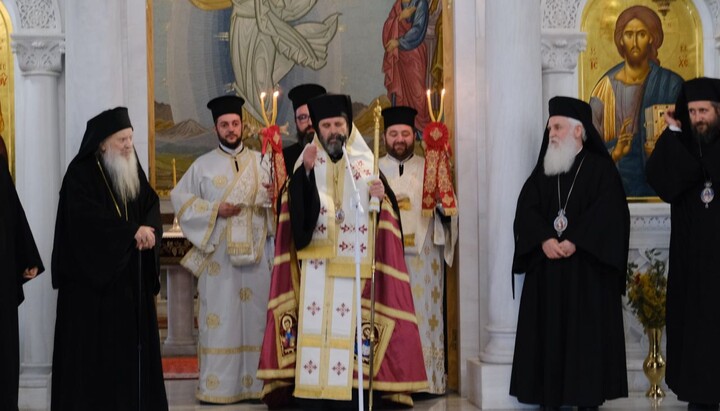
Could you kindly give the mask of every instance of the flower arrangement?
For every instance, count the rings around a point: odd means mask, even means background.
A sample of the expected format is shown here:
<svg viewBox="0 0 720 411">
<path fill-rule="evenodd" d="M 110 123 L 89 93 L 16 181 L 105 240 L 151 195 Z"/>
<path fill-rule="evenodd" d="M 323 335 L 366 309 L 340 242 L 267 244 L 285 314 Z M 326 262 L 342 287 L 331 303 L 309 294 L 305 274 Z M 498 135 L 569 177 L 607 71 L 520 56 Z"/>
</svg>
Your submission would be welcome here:
<svg viewBox="0 0 720 411">
<path fill-rule="evenodd" d="M 666 263 L 658 258 L 660 252 L 653 249 L 645 251 L 645 254 L 650 264 L 644 271 L 639 271 L 636 263 L 629 263 L 627 269 L 627 290 L 628 306 L 644 328 L 662 328 L 665 324 L 665 309 L 667 286 L 667 279 L 665 275 Z"/>
</svg>

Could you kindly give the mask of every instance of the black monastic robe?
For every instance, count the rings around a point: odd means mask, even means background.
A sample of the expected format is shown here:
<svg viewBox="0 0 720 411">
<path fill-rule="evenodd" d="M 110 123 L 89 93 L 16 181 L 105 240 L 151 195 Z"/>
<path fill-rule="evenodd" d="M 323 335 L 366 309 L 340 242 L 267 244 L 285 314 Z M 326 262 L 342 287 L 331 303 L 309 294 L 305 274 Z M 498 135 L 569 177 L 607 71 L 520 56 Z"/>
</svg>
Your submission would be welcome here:
<svg viewBox="0 0 720 411">
<path fill-rule="evenodd" d="M 519 196 L 514 224 L 515 238 L 514 273 L 525 273 L 519 313 L 510 388 L 510 393 L 524 403 L 558 406 L 564 405 L 597 406 L 608 400 L 628 395 L 621 297 L 624 291 L 628 248 L 629 213 L 622 184 L 611 160 L 583 148 L 569 172 L 560 175 L 560 198 L 564 206 L 580 162 L 584 158 L 566 208 L 568 227 L 559 238 L 552 224 L 558 213 L 558 176 L 547 177 L 540 164 L 526 182 Z M 542 243 L 549 238 L 566 239 L 575 244 L 576 251 L 571 257 L 554 260 L 548 259 L 542 249 Z"/>
<path fill-rule="evenodd" d="M 720 334 L 720 309 L 717 302 L 720 288 L 720 191 L 720 139 L 710 145 L 703 144 L 702 151 L 696 140 L 667 129 L 659 139 L 646 167 L 648 181 L 663 201 L 671 204 L 671 231 L 666 308 L 667 354 L 666 382 L 680 400 L 711 404 L 720 402 L 720 377 L 717 372 L 720 367 L 720 358 L 715 352 Z M 706 208 L 700 197 L 705 181 L 711 181 L 716 195 Z"/>
<path fill-rule="evenodd" d="M 294 166 L 304 149 L 305 145 L 297 142 L 287 147 L 283 148 L 283 154 L 286 170 L 287 176 L 292 176 L 294 171 Z"/>
<path fill-rule="evenodd" d="M 57 217 L 52 262 L 53 286 L 58 289 L 57 315 L 52 373 L 52 390 L 51 407 L 53 411 L 102 410 L 138 410 L 138 390 L 142 390 L 142 410 L 167 410 L 168 406 L 163 379 L 157 320 L 154 297 L 159 292 L 159 248 L 162 235 L 158 196 L 150 186 L 139 164 L 138 168 L 141 187 L 137 200 L 127 203 L 127 212 L 118 194 L 114 193 L 118 207 L 100 170 L 95 154 L 72 162 L 63 180 Z M 134 236 L 141 225 L 155 227 L 156 249 L 138 252 Z M 141 369 L 139 378 L 138 367 L 139 361 Z"/>
<path fill-rule="evenodd" d="M 0 410 L 18 410 L 19 348 L 18 319 L 18 306 L 24 299 L 22 284 L 27 280 L 23 278 L 23 273 L 26 268 L 38 267 L 38 274 L 44 271 L 41 259 L 27 220 L 10 175 L 7 161 L 0 155 L 0 327 L 3 331 L 3 335 L 0 339 Z"/>
</svg>

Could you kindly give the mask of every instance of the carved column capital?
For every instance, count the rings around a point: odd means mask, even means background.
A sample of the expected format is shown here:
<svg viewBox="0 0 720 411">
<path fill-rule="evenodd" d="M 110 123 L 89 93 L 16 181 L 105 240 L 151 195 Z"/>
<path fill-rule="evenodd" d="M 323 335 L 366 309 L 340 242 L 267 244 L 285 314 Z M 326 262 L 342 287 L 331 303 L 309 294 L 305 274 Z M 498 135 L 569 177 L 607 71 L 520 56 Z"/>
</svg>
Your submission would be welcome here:
<svg viewBox="0 0 720 411">
<path fill-rule="evenodd" d="M 570 30 L 542 30 L 541 41 L 542 69 L 543 73 L 573 73 L 577 65 L 579 53 L 585 50 L 587 44 L 586 37 L 586 33 Z"/>
<path fill-rule="evenodd" d="M 65 40 L 63 35 L 59 34 L 31 34 L 17 33 L 12 36 L 12 46 L 13 50 L 17 56 L 19 66 L 23 75 L 53 75 L 58 76 L 62 71 L 62 56 L 65 51 Z"/>
</svg>

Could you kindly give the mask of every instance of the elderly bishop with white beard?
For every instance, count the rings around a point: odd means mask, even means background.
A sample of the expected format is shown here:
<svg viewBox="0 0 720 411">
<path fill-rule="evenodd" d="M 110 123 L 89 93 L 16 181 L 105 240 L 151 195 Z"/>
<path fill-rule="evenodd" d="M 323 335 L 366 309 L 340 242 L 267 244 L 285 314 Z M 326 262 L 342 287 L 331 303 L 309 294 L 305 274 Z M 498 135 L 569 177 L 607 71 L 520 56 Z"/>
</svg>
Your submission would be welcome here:
<svg viewBox="0 0 720 411">
<path fill-rule="evenodd" d="M 154 296 L 159 292 L 159 247 L 162 234 L 158 197 L 151 187 L 137 159 L 133 144 L 133 131 L 126 108 L 118 107 L 104 112 L 89 120 L 79 152 L 69 165 L 60 193 L 52 260 L 52 283 L 58 294 L 52 381 L 51 409 L 55 411 L 72 410 L 168 410 L 163 380 Z"/>
<path fill-rule="evenodd" d="M 628 396 L 621 296 L 624 292 L 629 236 L 629 212 L 619 173 L 593 125 L 590 106 L 583 101 L 566 97 L 555 97 L 548 102 L 550 115 L 537 165 L 523 187 L 518 200 L 514 225 L 515 247 L 513 273 L 525 275 L 519 312 L 510 391 L 522 403 L 537 404 L 546 409 L 557 409 L 561 406 L 576 406 L 580 409 L 597 409 L 605 400 Z"/>
</svg>

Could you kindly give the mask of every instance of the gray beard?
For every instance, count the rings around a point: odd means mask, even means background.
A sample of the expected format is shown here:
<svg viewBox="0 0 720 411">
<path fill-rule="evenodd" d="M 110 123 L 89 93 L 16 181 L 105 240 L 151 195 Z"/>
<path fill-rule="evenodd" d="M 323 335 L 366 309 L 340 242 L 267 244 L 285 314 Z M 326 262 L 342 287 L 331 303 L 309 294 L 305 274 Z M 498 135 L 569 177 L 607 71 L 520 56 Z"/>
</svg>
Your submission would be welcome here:
<svg viewBox="0 0 720 411">
<path fill-rule="evenodd" d="M 111 149 L 107 149 L 102 155 L 103 163 L 108 173 L 109 178 L 115 191 L 124 203 L 135 200 L 139 194 L 140 186 L 139 176 L 137 166 L 137 160 L 134 150 L 131 154 L 129 158 L 125 158 L 119 153 Z"/>
<path fill-rule="evenodd" d="M 543 164 L 544 168 L 544 172 L 546 176 L 553 176 L 568 172 L 571 168 L 574 162 L 577 153 L 577 149 L 572 139 L 569 136 L 562 141 L 559 146 L 556 146 L 549 144 L 545 155 Z"/>
<path fill-rule="evenodd" d="M 321 144 L 331 159 L 331 160 L 336 161 L 342 158 L 343 153 L 342 151 L 342 147 L 347 139 L 347 136 L 341 135 L 333 135 L 325 139 L 320 139 Z M 328 143 L 331 137 L 338 137 L 334 142 Z"/>
</svg>

